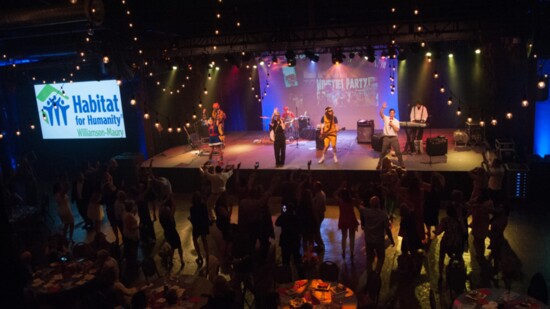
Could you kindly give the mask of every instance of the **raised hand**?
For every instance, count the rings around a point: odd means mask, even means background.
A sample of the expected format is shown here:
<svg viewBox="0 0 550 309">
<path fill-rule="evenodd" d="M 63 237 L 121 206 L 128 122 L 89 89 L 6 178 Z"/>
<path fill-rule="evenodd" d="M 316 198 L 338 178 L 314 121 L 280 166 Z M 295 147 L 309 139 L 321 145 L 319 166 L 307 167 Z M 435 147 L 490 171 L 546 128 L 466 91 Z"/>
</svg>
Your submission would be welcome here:
<svg viewBox="0 0 550 309">
<path fill-rule="evenodd" d="M 387 103 L 385 102 L 383 102 L 382 107 L 383 109 L 387 108 Z"/>
</svg>

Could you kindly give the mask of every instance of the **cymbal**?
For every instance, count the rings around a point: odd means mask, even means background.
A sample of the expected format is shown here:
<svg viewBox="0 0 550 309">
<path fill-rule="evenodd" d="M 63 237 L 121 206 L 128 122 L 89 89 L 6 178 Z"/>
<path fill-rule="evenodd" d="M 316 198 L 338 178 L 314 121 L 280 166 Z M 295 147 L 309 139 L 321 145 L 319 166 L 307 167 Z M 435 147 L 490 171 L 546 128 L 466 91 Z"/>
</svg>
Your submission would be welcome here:
<svg viewBox="0 0 550 309">
<path fill-rule="evenodd" d="M 259 118 L 264 119 L 268 119 L 271 117 L 267 116 L 259 116 Z"/>
</svg>

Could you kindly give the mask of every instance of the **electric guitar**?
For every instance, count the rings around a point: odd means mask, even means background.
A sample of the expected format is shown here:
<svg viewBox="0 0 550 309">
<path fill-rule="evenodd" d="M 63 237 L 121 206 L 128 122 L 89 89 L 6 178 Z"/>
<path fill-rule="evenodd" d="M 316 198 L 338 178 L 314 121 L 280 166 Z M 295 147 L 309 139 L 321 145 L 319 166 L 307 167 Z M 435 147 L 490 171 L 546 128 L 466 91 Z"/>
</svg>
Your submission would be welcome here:
<svg viewBox="0 0 550 309">
<path fill-rule="evenodd" d="M 319 135 L 318 139 L 322 141 L 323 140 L 331 134 L 333 133 L 326 132 L 322 133 L 323 129 L 321 127 L 321 133 Z M 335 133 L 337 134 L 342 131 L 345 131 L 346 129 L 346 127 L 341 127 L 343 128 L 339 128 Z"/>
</svg>

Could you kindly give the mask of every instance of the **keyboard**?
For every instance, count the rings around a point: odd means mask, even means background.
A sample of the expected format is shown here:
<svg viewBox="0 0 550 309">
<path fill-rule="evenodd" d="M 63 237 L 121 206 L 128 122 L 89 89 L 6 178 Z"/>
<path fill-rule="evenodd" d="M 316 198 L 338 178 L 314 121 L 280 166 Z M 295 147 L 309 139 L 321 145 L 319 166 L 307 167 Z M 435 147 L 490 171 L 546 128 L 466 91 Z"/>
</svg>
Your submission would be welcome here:
<svg viewBox="0 0 550 309">
<path fill-rule="evenodd" d="M 400 127 L 418 127 L 423 128 L 427 127 L 427 125 L 426 123 L 418 122 L 410 122 L 404 121 L 399 123 L 400 125 Z"/>
</svg>

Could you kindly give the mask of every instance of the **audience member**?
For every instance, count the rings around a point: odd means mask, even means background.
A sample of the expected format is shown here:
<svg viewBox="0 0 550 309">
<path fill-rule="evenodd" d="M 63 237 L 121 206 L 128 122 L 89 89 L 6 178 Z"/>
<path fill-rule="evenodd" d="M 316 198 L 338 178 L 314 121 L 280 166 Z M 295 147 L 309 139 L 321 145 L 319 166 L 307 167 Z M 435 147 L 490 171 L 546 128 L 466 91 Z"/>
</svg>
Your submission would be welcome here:
<svg viewBox="0 0 550 309">
<path fill-rule="evenodd" d="M 373 271 L 372 266 L 376 256 L 377 262 L 374 271 L 379 274 L 381 272 L 385 258 L 385 236 L 387 236 L 393 247 L 395 244 L 389 224 L 389 219 L 387 214 L 381 209 L 380 197 L 374 196 L 370 199 L 368 208 L 361 208 L 361 214 L 362 228 L 364 229 L 364 233 L 366 249 L 367 271 L 369 273 Z"/>
<path fill-rule="evenodd" d="M 171 251 L 168 256 L 171 263 L 174 251 L 177 249 L 179 255 L 180 261 L 180 271 L 184 266 L 183 253 L 180 236 L 176 228 L 175 216 L 176 206 L 175 202 L 172 197 L 168 197 L 161 206 L 159 212 L 159 222 L 164 231 L 164 235 L 166 242 L 171 246 Z"/>
<path fill-rule="evenodd" d="M 200 268 L 203 263 L 203 256 L 198 241 L 200 236 L 204 249 L 206 258 L 208 264 L 209 251 L 207 237 L 209 233 L 209 228 L 210 226 L 207 207 L 203 200 L 201 193 L 197 191 L 192 195 L 192 205 L 190 209 L 190 215 L 189 219 L 192 226 L 192 238 L 195 249 L 198 256 L 196 261 Z M 218 217 L 219 223 L 216 224 L 222 225 L 225 230 L 226 226 L 223 224 L 229 224 L 229 218 L 225 216 L 227 214 L 221 213 L 222 217 Z"/>
<path fill-rule="evenodd" d="M 335 196 L 336 197 L 340 212 L 339 211 L 338 227 L 342 233 L 341 243 L 342 253 L 342 258 L 345 259 L 346 255 L 346 245 L 348 236 L 349 234 L 350 259 L 354 260 L 355 238 L 355 233 L 359 224 L 358 223 L 354 210 L 356 206 L 357 202 L 352 196 L 350 191 L 347 187 L 345 183 L 343 183 L 340 188 L 336 191 Z"/>
</svg>

